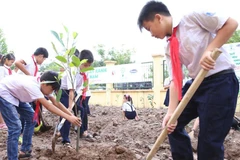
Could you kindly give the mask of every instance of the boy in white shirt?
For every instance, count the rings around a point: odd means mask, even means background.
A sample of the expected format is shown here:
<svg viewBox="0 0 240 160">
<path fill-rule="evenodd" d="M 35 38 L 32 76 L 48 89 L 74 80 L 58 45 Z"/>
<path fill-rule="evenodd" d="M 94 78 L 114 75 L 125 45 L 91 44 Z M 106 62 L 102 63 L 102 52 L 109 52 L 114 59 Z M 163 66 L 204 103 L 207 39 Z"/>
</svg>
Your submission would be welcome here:
<svg viewBox="0 0 240 160">
<path fill-rule="evenodd" d="M 75 125 L 80 126 L 80 119 L 71 114 L 61 103 L 56 101 L 54 97 L 50 95 L 59 89 L 62 81 L 56 81 L 57 73 L 50 71 L 44 73 L 41 77 L 39 82 L 36 77 L 21 75 L 18 74 L 6 77 L 0 82 L 0 93 L 1 91 L 0 100 L 0 110 L 8 129 L 7 154 L 9 160 L 18 160 L 18 139 L 21 133 L 21 122 L 19 118 L 19 115 L 24 118 L 25 124 L 25 128 L 23 134 L 23 142 L 19 154 L 19 158 L 31 157 L 32 136 L 36 122 L 33 118 L 34 116 L 34 112 L 31 106 L 27 102 L 37 101 L 43 105 L 47 109 L 51 112 L 56 114 L 66 119 Z M 47 101 L 43 96 L 47 96 L 52 102 L 52 104 Z"/>
<path fill-rule="evenodd" d="M 187 67 L 189 77 L 194 80 L 201 69 L 208 71 L 207 75 L 191 99 L 178 119 L 177 123 L 168 125 L 167 127 L 169 134 L 169 140 L 171 147 L 172 156 L 174 160 L 184 159 L 185 160 L 193 160 L 193 154 L 190 139 L 184 127 L 194 118 L 199 117 L 200 129 L 198 140 L 198 160 L 224 160 L 224 149 L 223 142 L 230 129 L 235 111 L 239 87 L 238 81 L 234 72 L 235 65 L 230 55 L 222 47 L 232 35 L 238 26 L 237 21 L 228 16 L 226 13 L 220 13 L 213 11 L 204 10 L 200 11 L 194 11 L 185 15 L 178 21 L 171 15 L 166 5 L 161 2 L 151 0 L 142 9 L 138 18 L 138 24 L 140 29 L 144 28 L 152 34 L 152 36 L 161 39 L 168 38 L 168 44 L 166 54 L 169 62 L 171 62 L 171 71 L 170 95 L 168 111 L 163 120 L 162 127 L 165 128 L 168 122 L 182 97 L 182 77 L 181 64 Z M 211 52 L 216 48 L 220 48 L 222 52 L 216 61 L 212 59 Z"/>
<path fill-rule="evenodd" d="M 40 66 L 48 57 L 48 53 L 47 49 L 43 48 L 44 47 L 40 47 L 38 48 L 37 48 L 35 52 L 34 52 L 32 56 L 25 59 L 21 59 L 16 61 L 15 64 L 18 69 L 17 73 L 20 74 L 30 75 L 35 77 L 39 77 L 39 75 L 38 71 Z M 35 127 L 35 131 L 39 131 L 41 128 L 41 122 L 39 117 L 39 122 L 37 123 Z M 31 104 L 34 110 L 35 110 L 35 102 L 31 103 Z M 22 120 L 21 120 L 23 127 L 25 122 Z M 41 108 L 42 110 L 42 105 Z M 40 117 L 39 114 L 38 116 Z"/>
<path fill-rule="evenodd" d="M 21 59 L 16 61 L 15 64 L 18 69 L 18 73 L 21 74 L 30 75 L 36 77 L 39 69 L 39 67 L 48 57 L 48 52 L 45 48 L 41 47 L 39 49 L 38 47 L 32 56 L 25 59 Z"/>
<path fill-rule="evenodd" d="M 75 56 L 76 56 L 81 60 L 87 59 L 87 62 L 82 64 L 76 74 L 74 86 L 72 86 L 71 81 L 69 78 L 69 74 L 68 76 L 66 71 L 65 74 L 62 78 L 62 82 L 61 87 L 62 91 L 62 95 L 60 100 L 63 105 L 70 110 L 69 108 L 71 107 L 74 101 L 74 96 L 75 98 L 76 94 L 81 92 L 81 87 L 84 82 L 84 75 L 82 75 L 86 73 L 80 73 L 80 70 L 85 68 L 90 67 L 94 60 L 92 53 L 88 50 L 83 50 L 79 53 L 78 49 L 75 52 Z M 80 137 L 85 136 L 90 136 L 87 132 L 87 128 L 88 122 L 86 110 L 82 105 L 82 100 L 81 96 L 77 102 L 77 110 L 81 110 L 81 114 L 82 124 L 80 130 Z M 60 131 L 62 137 L 62 141 L 63 145 L 69 148 L 71 148 L 69 135 L 71 124 L 67 121 L 66 120 Z M 75 108 L 72 108 L 76 116 L 78 114 L 76 113 L 75 112 Z"/>
</svg>

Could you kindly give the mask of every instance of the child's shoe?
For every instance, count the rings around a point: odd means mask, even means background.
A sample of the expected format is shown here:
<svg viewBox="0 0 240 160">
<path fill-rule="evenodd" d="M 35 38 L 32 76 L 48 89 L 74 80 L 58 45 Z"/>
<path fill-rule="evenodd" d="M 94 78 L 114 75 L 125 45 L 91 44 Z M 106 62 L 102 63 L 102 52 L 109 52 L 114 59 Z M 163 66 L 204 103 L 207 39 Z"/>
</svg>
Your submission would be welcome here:
<svg viewBox="0 0 240 160">
<path fill-rule="evenodd" d="M 42 126 L 42 122 L 40 122 L 40 123 L 36 128 L 35 126 L 34 131 L 35 133 L 40 131 L 40 129 Z"/>
<path fill-rule="evenodd" d="M 72 149 L 72 147 L 70 143 L 68 142 L 64 143 L 63 142 L 63 146 L 68 148 L 71 149 Z"/>
<path fill-rule="evenodd" d="M 22 152 L 22 150 L 19 154 L 18 158 L 20 159 L 23 158 L 21 159 L 26 158 L 30 158 L 32 156 L 31 153 L 33 151 L 29 150 L 31 151 Z"/>
</svg>

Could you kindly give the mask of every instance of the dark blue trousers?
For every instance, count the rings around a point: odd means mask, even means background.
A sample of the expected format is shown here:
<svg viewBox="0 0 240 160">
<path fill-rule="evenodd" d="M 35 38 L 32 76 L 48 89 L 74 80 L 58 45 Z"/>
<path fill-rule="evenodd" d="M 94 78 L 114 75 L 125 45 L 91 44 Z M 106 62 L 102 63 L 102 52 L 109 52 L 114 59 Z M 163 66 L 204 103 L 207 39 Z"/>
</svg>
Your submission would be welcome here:
<svg viewBox="0 0 240 160">
<path fill-rule="evenodd" d="M 87 131 L 88 129 L 88 112 L 89 110 L 88 101 L 90 97 L 86 97 L 83 101 L 82 98 L 82 96 L 80 96 L 79 100 L 79 104 L 81 104 L 81 113 L 82 125 L 82 129 L 80 131 L 80 135 L 82 135 L 84 131 Z"/>
<path fill-rule="evenodd" d="M 90 114 L 89 101 L 89 100 L 91 96 L 86 96 L 84 100 L 82 102 L 82 106 L 86 109 L 86 113 L 89 115 Z"/>
<path fill-rule="evenodd" d="M 125 117 L 128 119 L 135 119 L 136 115 L 136 111 L 130 111 L 132 112 L 126 111 L 125 112 Z"/>
<path fill-rule="evenodd" d="M 193 160 L 192 148 L 189 136 L 185 130 L 185 126 L 194 118 L 199 117 L 200 121 L 200 130 L 198 140 L 198 160 L 224 160 L 224 148 L 223 143 L 225 138 L 229 131 L 232 124 L 232 120 L 234 115 L 236 106 L 238 93 L 239 89 L 239 83 L 234 73 L 228 73 L 226 74 L 219 75 L 216 77 L 212 76 L 205 78 L 180 116 L 178 120 L 178 124 L 174 132 L 169 135 L 169 140 L 171 147 L 172 156 L 174 160 Z M 185 85 L 183 89 L 183 93 L 185 94 L 190 85 Z"/>
<path fill-rule="evenodd" d="M 167 108 L 169 105 L 169 90 L 168 88 L 165 96 L 164 104 Z"/>
<path fill-rule="evenodd" d="M 66 120 L 60 131 L 62 138 L 62 143 L 68 143 L 66 142 L 70 143 L 70 139 L 69 136 L 71 124 L 70 122 Z M 86 120 L 87 115 L 84 113 L 86 112 L 82 106 L 81 106 L 79 98 L 77 102 L 76 101 L 77 107 L 77 111 L 80 111 L 80 117 L 82 121 L 82 124 L 80 128 L 80 135 L 84 133 L 83 132 L 87 129 L 83 128 L 86 126 L 84 125 Z M 67 108 L 68 108 L 69 102 L 69 90 L 63 90 L 62 93 L 60 100 L 61 103 Z M 75 107 L 73 107 L 73 111 L 76 117 L 76 115 L 77 115 L 75 111 Z M 60 119 L 61 121 L 61 118 Z"/>
</svg>

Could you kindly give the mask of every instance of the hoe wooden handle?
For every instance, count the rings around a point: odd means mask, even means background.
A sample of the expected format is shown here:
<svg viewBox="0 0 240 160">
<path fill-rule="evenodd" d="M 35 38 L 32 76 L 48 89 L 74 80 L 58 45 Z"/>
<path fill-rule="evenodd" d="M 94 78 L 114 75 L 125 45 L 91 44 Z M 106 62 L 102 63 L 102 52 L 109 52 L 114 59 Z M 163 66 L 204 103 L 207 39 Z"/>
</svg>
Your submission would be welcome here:
<svg viewBox="0 0 240 160">
<path fill-rule="evenodd" d="M 167 126 L 170 124 L 174 124 L 177 120 L 182 112 L 185 108 L 188 103 L 199 86 L 205 77 L 208 72 L 207 70 L 201 69 L 197 76 L 188 90 L 181 101 L 178 105 L 176 109 L 168 122 L 166 126 Z M 151 160 L 153 156 L 154 156 L 165 139 L 168 133 L 167 131 L 167 127 L 165 127 L 158 138 L 157 139 L 154 145 L 151 150 L 148 154 L 146 159 L 149 160 Z M 215 61 L 222 52 L 218 49 L 214 49 L 211 55 Z"/>
</svg>

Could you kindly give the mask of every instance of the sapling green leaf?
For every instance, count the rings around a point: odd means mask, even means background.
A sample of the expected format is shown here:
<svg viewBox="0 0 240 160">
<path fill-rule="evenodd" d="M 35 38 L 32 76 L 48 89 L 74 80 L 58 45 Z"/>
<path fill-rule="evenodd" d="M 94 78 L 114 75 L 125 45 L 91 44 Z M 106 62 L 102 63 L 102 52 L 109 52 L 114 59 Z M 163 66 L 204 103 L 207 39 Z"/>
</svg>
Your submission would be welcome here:
<svg viewBox="0 0 240 160">
<path fill-rule="evenodd" d="M 67 63 L 67 61 L 65 57 L 61 56 L 56 56 L 55 58 L 61 62 L 63 63 Z"/>
<path fill-rule="evenodd" d="M 75 67 L 75 65 L 72 61 L 70 64 L 69 62 L 69 67 Z"/>
<path fill-rule="evenodd" d="M 73 32 L 73 38 L 76 39 L 78 35 L 78 33 L 77 32 Z"/>
<path fill-rule="evenodd" d="M 60 39 L 63 39 L 63 33 L 58 34 L 60 35 Z"/>
<path fill-rule="evenodd" d="M 61 44 L 64 48 L 65 47 L 63 42 L 61 38 L 59 36 L 57 32 L 53 31 L 51 31 L 51 32 L 55 37 Z"/>
<path fill-rule="evenodd" d="M 63 76 L 63 72 L 60 72 L 58 75 L 58 81 L 60 81 Z"/>
<path fill-rule="evenodd" d="M 67 49 L 64 55 L 65 56 L 68 58 L 69 58 L 69 56 L 71 49 Z"/>
<path fill-rule="evenodd" d="M 82 64 L 87 62 L 89 60 L 86 59 L 84 59 L 80 61 L 80 65 L 82 65 Z"/>
<path fill-rule="evenodd" d="M 54 43 L 52 41 L 51 43 L 54 50 L 57 54 L 58 55 L 59 54 L 56 48 Z"/>
<path fill-rule="evenodd" d="M 94 70 L 94 67 L 91 66 L 86 68 L 81 69 L 80 73 L 81 72 L 86 72 L 92 70 Z"/>
<path fill-rule="evenodd" d="M 70 50 L 69 55 L 70 56 L 74 55 L 75 51 L 76 51 L 76 47 L 72 47 Z"/>
<path fill-rule="evenodd" d="M 72 57 L 72 63 L 76 66 L 74 67 L 79 67 L 80 66 L 80 62 L 79 58 L 74 55 Z"/>
<path fill-rule="evenodd" d="M 56 96 L 56 101 L 59 102 L 60 102 L 60 99 L 62 94 L 62 90 L 60 89 L 59 89 Z"/>
<path fill-rule="evenodd" d="M 69 31 L 67 27 L 63 25 L 64 29 L 65 29 L 66 33 L 69 33 Z"/>
</svg>

